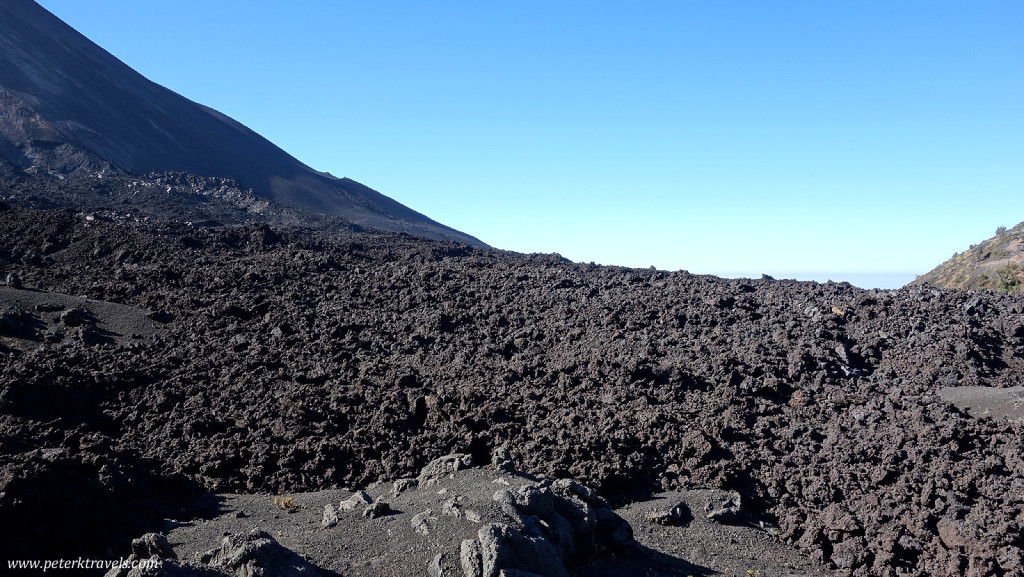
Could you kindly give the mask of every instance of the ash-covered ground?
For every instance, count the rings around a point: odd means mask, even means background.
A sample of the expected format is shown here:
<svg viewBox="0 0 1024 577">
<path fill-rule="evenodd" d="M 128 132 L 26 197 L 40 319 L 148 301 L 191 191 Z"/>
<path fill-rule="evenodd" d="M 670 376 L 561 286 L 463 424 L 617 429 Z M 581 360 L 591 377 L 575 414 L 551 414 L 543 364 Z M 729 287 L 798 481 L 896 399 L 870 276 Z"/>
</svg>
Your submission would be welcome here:
<svg viewBox="0 0 1024 577">
<path fill-rule="evenodd" d="M 763 522 L 817 564 L 855 575 L 1011 575 L 1024 573 L 1024 422 L 1006 417 L 990 419 L 944 401 L 939 392 L 960 386 L 1004 388 L 1024 386 L 1024 298 L 917 287 L 888 292 L 772 279 L 730 280 L 673 272 L 575 264 L 553 255 L 524 255 L 389 234 L 343 231 L 330 239 L 279 232 L 264 225 L 204 228 L 103 214 L 29 210 L 0 204 L 0 273 L 16 273 L 22 288 L 0 287 L 0 557 L 41 558 L 120 554 L 128 539 L 157 528 L 163 519 L 188 516 L 183 504 L 201 491 L 280 493 L 362 487 L 374 481 L 414 476 L 432 459 L 459 451 L 486 463 L 495 447 L 506 446 L 527 473 L 576 478 L 618 505 L 663 490 L 722 489 L 741 494 L 752 523 Z M 106 319 L 98 301 L 123 305 L 116 319 Z"/>
</svg>

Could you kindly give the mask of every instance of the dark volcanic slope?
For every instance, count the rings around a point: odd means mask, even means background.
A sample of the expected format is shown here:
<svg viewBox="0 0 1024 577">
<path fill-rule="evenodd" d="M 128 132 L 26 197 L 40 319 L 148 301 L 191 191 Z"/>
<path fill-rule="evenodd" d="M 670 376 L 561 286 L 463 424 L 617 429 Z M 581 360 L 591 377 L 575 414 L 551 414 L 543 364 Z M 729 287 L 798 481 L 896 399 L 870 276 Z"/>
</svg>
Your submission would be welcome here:
<svg viewBox="0 0 1024 577">
<path fill-rule="evenodd" d="M 529 471 L 578 477 L 617 499 L 656 488 L 721 488 L 739 491 L 780 534 L 814 559 L 860 575 L 1009 575 L 1024 572 L 1024 423 L 972 418 L 939 398 L 938 388 L 960 384 L 997 387 L 1024 386 L 1024 300 L 1013 296 L 915 287 L 892 292 L 775 280 L 729 280 L 660 271 L 587 266 L 544 255 L 526 256 L 376 233 L 351 234 L 336 244 L 276 233 L 264 227 L 213 229 L 89 221 L 82 215 L 5 208 L 0 215 L 0 266 L 31 287 L 137 306 L 167 324 L 160 341 L 90 346 L 71 338 L 6 358 L 0 380 L 0 507 L 4 553 L 39 557 L 110 544 L 97 536 L 138 535 L 137 525 L 170 513 L 160 508 L 193 485 L 219 490 L 290 491 L 361 485 L 375 479 L 408 476 L 434 457 L 465 450 L 485 462 L 492 448 L 506 443 Z M 41 312 L 6 312 L 7 331 Z"/>
<path fill-rule="evenodd" d="M 79 169 L 98 170 L 106 160 L 137 174 L 172 171 L 236 179 L 258 194 L 291 208 L 343 217 L 362 226 L 481 245 L 479 240 L 440 224 L 359 183 L 316 172 L 238 122 L 149 81 L 30 0 L 6 0 L 0 4 L 0 155 L 19 167 L 67 174 Z"/>
</svg>

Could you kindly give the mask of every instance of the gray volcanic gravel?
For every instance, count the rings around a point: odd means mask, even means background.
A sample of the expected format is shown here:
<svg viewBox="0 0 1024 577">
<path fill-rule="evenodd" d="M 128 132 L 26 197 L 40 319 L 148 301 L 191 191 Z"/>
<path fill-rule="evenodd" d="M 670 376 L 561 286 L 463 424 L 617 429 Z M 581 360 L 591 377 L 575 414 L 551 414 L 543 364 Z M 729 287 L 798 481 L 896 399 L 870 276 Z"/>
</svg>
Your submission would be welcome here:
<svg viewBox="0 0 1024 577">
<path fill-rule="evenodd" d="M 463 576 L 462 542 L 477 539 L 479 532 L 495 523 L 529 523 L 520 510 L 509 515 L 495 497 L 507 490 L 518 497 L 525 486 L 567 487 L 566 482 L 538 480 L 514 471 L 477 467 L 430 478 L 375 484 L 364 491 L 328 490 L 284 496 L 227 494 L 205 497 L 207 514 L 189 522 L 169 521 L 164 526 L 166 549 L 155 551 L 165 564 L 198 570 L 213 569 L 215 553 L 240 536 L 259 534 L 302 557 L 286 565 L 311 564 L 320 574 L 365 577 L 400 575 Z M 725 525 L 707 518 L 703 511 L 716 490 L 692 490 L 661 493 L 643 502 L 632 503 L 614 511 L 635 528 L 636 540 L 630 547 L 612 551 L 595 551 L 581 556 L 571 566 L 571 574 L 583 577 L 706 575 L 746 575 L 748 570 L 762 577 L 822 577 L 829 575 L 760 528 L 741 525 Z M 685 514 L 667 523 L 652 522 L 652 511 L 681 506 Z M 360 499 L 388 502 L 388 513 L 372 519 L 364 514 L 369 505 Z M 503 550 L 505 563 L 518 564 L 520 570 L 532 560 Z M 284 572 L 289 567 L 268 566 L 266 557 L 252 563 L 264 571 Z M 564 567 L 559 565 L 537 575 L 558 574 Z M 110 577 L 132 575 L 126 571 L 109 573 Z M 705 566 L 685 559 L 699 559 Z"/>
<path fill-rule="evenodd" d="M 553 255 L 524 255 L 381 233 L 340 232 L 331 239 L 281 232 L 262 225 L 204 228 L 130 218 L 112 211 L 91 220 L 83 213 L 29 210 L 0 205 L 0 278 L 16 272 L 25 288 L 130 306 L 159 324 L 160 336 L 135 342 L 89 343 L 78 338 L 17 348 L 6 341 L 30 311 L 8 309 L 0 333 L 4 363 L 0 387 L 0 556 L 24 558 L 123 552 L 129 539 L 156 529 L 202 491 L 282 494 L 356 487 L 413 476 L 432 459 L 458 451 L 486 463 L 495 447 L 507 446 L 526 473 L 577 479 L 620 507 L 662 492 L 714 489 L 735 492 L 745 504 L 741 525 L 765 525 L 817 566 L 848 575 L 1008 575 L 1024 573 L 1024 424 L 965 411 L 940 397 L 940 390 L 964 386 L 1000 389 L 1024 386 L 1024 300 L 1020 297 L 917 287 L 888 291 L 770 279 L 727 280 L 685 273 L 577 264 Z"/>
</svg>

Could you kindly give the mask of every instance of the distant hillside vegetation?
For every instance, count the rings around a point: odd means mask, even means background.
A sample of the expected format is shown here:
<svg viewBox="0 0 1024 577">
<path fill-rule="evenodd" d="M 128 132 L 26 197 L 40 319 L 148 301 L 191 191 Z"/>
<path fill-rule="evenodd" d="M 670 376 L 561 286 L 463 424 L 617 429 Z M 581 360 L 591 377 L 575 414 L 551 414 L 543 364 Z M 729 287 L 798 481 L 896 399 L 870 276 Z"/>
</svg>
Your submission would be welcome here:
<svg viewBox="0 0 1024 577">
<path fill-rule="evenodd" d="M 909 284 L 928 284 L 944 288 L 952 288 L 978 290 L 989 289 L 1001 292 L 1024 292 L 1024 221 L 1008 230 L 1004 227 L 999 227 L 994 237 L 973 246 L 967 251 L 956 254 L 950 259 L 926 274 L 919 277 Z"/>
</svg>

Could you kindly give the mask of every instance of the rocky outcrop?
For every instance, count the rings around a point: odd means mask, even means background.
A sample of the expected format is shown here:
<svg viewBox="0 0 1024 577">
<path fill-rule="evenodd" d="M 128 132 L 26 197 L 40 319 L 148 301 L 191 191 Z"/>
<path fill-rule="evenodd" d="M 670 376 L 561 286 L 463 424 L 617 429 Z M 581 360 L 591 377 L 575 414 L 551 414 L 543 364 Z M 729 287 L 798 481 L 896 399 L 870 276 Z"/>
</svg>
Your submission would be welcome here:
<svg viewBox="0 0 1024 577">
<path fill-rule="evenodd" d="M 507 469 L 467 467 L 467 455 L 455 454 L 436 459 L 424 467 L 417 482 L 393 497 L 396 507 L 371 516 L 364 513 L 384 504 L 387 487 L 381 483 L 355 493 L 337 507 L 332 503 L 325 504 L 320 525 L 303 533 L 287 524 L 289 539 L 314 551 L 328 551 L 321 560 L 332 564 L 340 551 L 353 551 L 357 559 L 375 558 L 391 561 L 390 572 L 412 574 L 412 566 L 434 577 L 474 575 L 496 577 L 501 574 L 542 577 L 567 577 L 571 572 L 603 556 L 627 552 L 634 546 L 631 526 L 611 509 L 606 501 L 575 481 L 538 479 Z M 296 552 L 285 548 L 265 530 L 239 531 L 240 525 L 276 526 L 281 509 L 300 516 L 305 509 L 290 497 L 277 500 L 276 509 L 267 507 L 245 516 L 228 515 L 218 520 L 200 522 L 214 525 L 202 534 L 225 533 L 219 548 L 206 550 L 191 560 L 184 550 L 201 547 L 187 531 L 172 528 L 169 534 L 182 551 L 173 551 L 166 535 L 150 533 L 131 542 L 131 555 L 123 567 L 111 570 L 107 577 L 190 575 L 247 577 L 253 575 L 318 575 L 318 569 Z M 386 526 L 387 544 L 379 542 L 380 530 Z M 138 566 L 141 560 L 150 560 L 149 567 Z M 331 573 L 348 574 L 335 566 Z"/>
<path fill-rule="evenodd" d="M 634 545 L 631 526 L 614 513 L 606 501 L 574 481 L 564 479 L 556 481 L 524 485 L 515 490 L 501 489 L 493 496 L 508 517 L 502 522 L 484 524 L 475 539 L 461 541 L 459 559 L 464 574 L 496 577 L 500 571 L 513 570 L 540 577 L 566 577 L 571 570 L 593 560 L 596 555 L 627 550 Z"/>
</svg>

